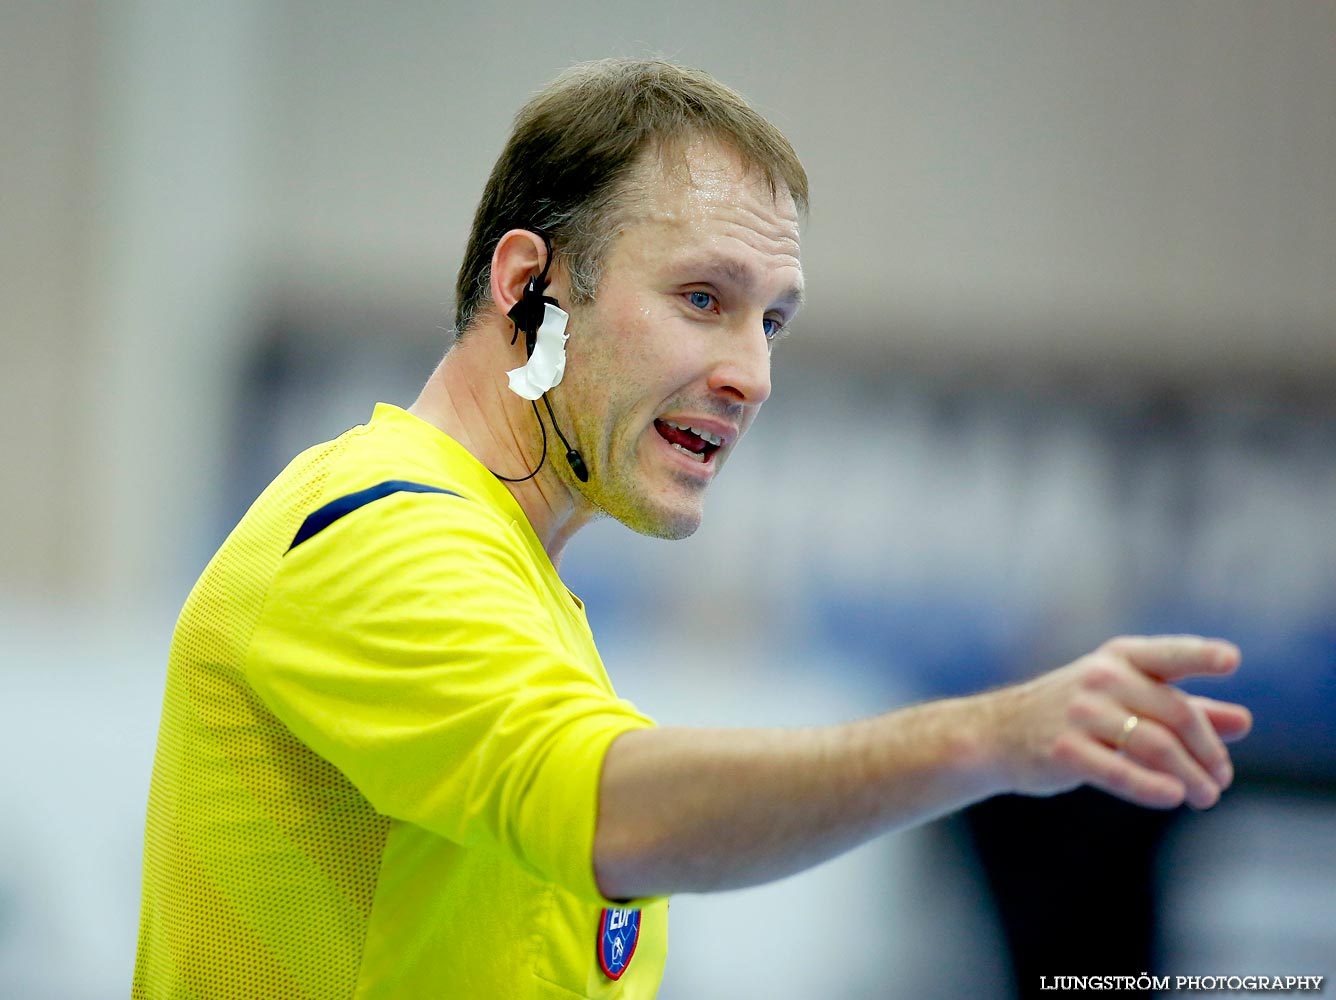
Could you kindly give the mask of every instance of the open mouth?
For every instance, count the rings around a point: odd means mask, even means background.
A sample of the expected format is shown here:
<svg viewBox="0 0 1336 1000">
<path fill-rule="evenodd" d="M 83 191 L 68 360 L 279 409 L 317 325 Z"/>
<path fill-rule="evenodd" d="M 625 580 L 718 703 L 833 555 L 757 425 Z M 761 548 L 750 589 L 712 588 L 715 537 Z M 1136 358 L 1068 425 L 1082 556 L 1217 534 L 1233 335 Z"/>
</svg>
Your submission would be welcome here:
<svg viewBox="0 0 1336 1000">
<path fill-rule="evenodd" d="M 689 426 L 684 426 L 660 419 L 655 419 L 655 430 L 672 446 L 698 462 L 708 463 L 714 453 L 723 443 L 722 438 L 706 430 Z"/>
</svg>

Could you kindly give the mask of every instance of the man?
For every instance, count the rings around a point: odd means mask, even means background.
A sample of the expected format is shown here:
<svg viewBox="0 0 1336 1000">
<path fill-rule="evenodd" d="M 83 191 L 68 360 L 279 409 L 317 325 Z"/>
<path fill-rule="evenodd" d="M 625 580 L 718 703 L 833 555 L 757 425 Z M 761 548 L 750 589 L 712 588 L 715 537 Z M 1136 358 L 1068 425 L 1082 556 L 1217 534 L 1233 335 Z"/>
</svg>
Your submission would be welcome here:
<svg viewBox="0 0 1336 1000">
<path fill-rule="evenodd" d="M 644 533 L 680 539 L 700 524 L 704 496 L 770 392 L 770 349 L 802 302 L 799 226 L 807 179 L 788 142 L 736 95 L 702 73 L 661 63 L 614 61 L 577 67 L 522 109 L 477 211 L 458 285 L 458 338 L 409 411 L 378 405 L 370 423 L 301 455 L 262 495 L 210 563 L 183 611 L 174 639 L 147 832 L 136 997 L 626 997 L 653 997 L 665 962 L 667 895 L 749 885 L 798 871 L 879 834 L 1007 790 L 1043 795 L 1089 783 L 1150 807 L 1211 806 L 1233 777 L 1223 741 L 1247 732 L 1246 709 L 1179 693 L 1168 681 L 1234 670 L 1239 653 L 1227 643 L 1190 637 L 1122 638 L 1064 668 L 1008 690 L 918 706 L 847 725 L 797 731 L 662 729 L 613 694 L 578 602 L 556 574 L 567 541 L 602 513 Z"/>
</svg>

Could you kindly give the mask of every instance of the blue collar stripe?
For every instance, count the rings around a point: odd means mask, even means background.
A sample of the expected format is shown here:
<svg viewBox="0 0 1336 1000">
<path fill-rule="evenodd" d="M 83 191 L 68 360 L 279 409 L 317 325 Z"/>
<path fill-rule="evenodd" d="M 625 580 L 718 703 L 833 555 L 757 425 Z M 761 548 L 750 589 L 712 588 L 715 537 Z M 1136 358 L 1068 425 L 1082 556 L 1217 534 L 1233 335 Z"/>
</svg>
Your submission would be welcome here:
<svg viewBox="0 0 1336 1000">
<path fill-rule="evenodd" d="M 438 493 L 459 497 L 457 493 L 437 487 L 409 481 L 390 480 L 330 501 L 309 515 L 300 527 L 290 545 L 289 551 L 317 534 L 343 517 L 372 502 L 400 492 L 427 493 Z"/>
</svg>

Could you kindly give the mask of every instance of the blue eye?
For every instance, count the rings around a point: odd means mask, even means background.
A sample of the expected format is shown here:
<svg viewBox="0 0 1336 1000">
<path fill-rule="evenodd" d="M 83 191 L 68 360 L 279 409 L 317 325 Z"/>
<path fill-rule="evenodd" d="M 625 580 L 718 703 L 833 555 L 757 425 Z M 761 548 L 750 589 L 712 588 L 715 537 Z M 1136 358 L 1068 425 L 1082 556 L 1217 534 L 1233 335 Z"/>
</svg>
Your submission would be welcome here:
<svg viewBox="0 0 1336 1000">
<path fill-rule="evenodd" d="M 783 326 L 782 321 L 767 316 L 763 321 L 763 329 L 767 339 L 774 339 L 782 332 Z"/>
<path fill-rule="evenodd" d="M 703 310 L 709 308 L 714 301 L 714 297 L 709 293 L 702 291 L 693 291 L 688 294 L 688 299 L 693 306 Z"/>
</svg>

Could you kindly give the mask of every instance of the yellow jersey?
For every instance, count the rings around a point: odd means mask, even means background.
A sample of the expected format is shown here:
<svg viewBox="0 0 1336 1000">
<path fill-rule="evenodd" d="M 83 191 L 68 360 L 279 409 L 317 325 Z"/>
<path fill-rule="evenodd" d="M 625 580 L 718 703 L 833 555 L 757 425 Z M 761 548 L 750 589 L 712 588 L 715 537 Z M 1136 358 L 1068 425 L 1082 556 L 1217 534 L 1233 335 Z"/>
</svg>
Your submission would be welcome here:
<svg viewBox="0 0 1336 1000">
<path fill-rule="evenodd" d="M 174 633 L 147 817 L 139 943 L 133 988 L 134 998 L 306 1000 L 651 998 L 657 991 L 666 954 L 667 901 L 602 899 L 593 875 L 592 852 L 601 764 L 612 738 L 653 722 L 616 696 L 598 655 L 581 603 L 565 588 L 514 497 L 461 444 L 403 410 L 380 403 L 369 423 L 302 454 L 266 489 L 213 557 L 186 602 Z"/>
</svg>

